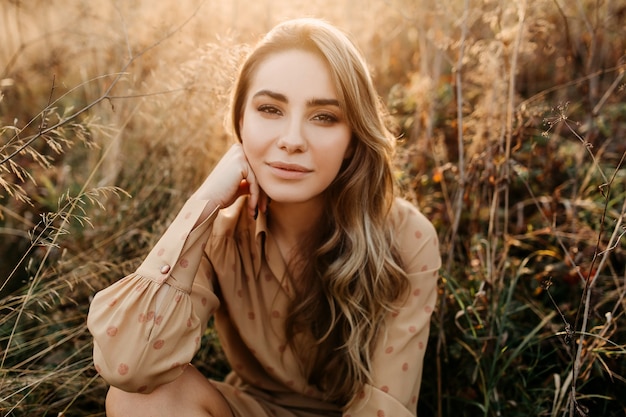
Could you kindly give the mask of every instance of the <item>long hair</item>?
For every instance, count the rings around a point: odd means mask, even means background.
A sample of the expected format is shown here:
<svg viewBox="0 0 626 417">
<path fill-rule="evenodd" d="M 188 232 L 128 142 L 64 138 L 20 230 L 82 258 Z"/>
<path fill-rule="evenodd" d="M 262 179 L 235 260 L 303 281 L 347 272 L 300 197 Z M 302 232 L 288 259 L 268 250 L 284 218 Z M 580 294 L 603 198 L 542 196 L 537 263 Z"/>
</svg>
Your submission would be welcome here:
<svg viewBox="0 0 626 417">
<path fill-rule="evenodd" d="M 366 63 L 355 46 L 343 32 L 323 21 L 305 18 L 293 20 L 280 24 L 267 34 L 245 60 L 234 88 L 232 104 L 232 123 L 237 137 L 241 140 L 239 127 L 250 82 L 259 63 L 272 54 L 291 49 L 311 51 L 328 63 L 339 101 L 352 132 L 353 151 L 325 193 L 325 212 L 314 236 L 310 236 L 298 249 L 307 254 L 298 265 L 302 275 L 293 300 L 290 305 L 285 329 L 288 342 L 297 353 L 309 382 L 324 392 L 328 400 L 341 405 L 349 404 L 371 379 L 371 359 L 376 341 L 384 335 L 384 318 L 393 308 L 394 303 L 406 290 L 408 282 L 399 261 L 387 220 L 394 197 L 394 182 L 392 170 L 394 139 L 385 126 L 383 108 L 372 82 Z M 295 340 L 311 340 L 295 337 L 301 333 L 313 335 L 315 349 Z"/>
</svg>

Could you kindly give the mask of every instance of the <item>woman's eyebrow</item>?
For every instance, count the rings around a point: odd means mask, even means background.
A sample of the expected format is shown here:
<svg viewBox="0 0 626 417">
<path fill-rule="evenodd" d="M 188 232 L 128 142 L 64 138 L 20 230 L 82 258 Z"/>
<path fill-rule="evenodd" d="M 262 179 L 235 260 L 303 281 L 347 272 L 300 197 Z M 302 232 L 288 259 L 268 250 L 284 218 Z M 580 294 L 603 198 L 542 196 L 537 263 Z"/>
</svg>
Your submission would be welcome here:
<svg viewBox="0 0 626 417">
<path fill-rule="evenodd" d="M 314 98 L 307 101 L 307 106 L 310 107 L 329 106 L 333 106 L 340 107 L 340 104 L 338 100 L 333 98 Z M 283 94 L 268 89 L 264 89 L 254 93 L 253 98 L 261 96 L 267 96 L 275 100 L 285 103 L 289 102 L 288 98 Z"/>
<path fill-rule="evenodd" d="M 308 107 L 329 106 L 333 106 L 340 107 L 339 101 L 336 99 L 328 99 L 320 98 L 316 99 L 312 99 L 306 102 Z"/>
<path fill-rule="evenodd" d="M 261 96 L 268 96 L 273 99 L 286 103 L 288 103 L 288 100 L 286 96 L 280 93 L 275 92 L 270 90 L 265 89 L 259 91 L 253 95 L 253 99 L 254 98 Z"/>
</svg>

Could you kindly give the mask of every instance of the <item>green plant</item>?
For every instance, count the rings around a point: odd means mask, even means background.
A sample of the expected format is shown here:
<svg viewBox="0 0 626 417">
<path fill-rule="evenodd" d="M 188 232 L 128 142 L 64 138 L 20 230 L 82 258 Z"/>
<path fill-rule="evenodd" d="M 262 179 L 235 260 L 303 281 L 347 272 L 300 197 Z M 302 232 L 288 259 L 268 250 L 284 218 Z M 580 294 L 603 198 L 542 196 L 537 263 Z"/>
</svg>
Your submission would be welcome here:
<svg viewBox="0 0 626 417">
<path fill-rule="evenodd" d="M 438 228 L 444 257 L 439 306 L 435 313 L 419 405 L 420 416 L 513 416 L 624 415 L 626 385 L 624 311 L 626 248 L 623 229 L 626 169 L 623 162 L 626 119 L 623 52 L 626 47 L 625 4 L 614 2 L 543 0 L 527 2 L 444 0 L 375 0 L 357 8 L 349 1 L 204 2 L 200 0 L 112 2 L 85 3 L 77 0 L 10 2 L 0 7 L 0 92 L 0 415 L 102 415 L 106 384 L 94 374 L 91 363 L 91 339 L 83 324 L 91 296 L 98 290 L 134 271 L 179 207 L 232 140 L 224 124 L 231 81 L 246 45 L 280 19 L 304 14 L 321 15 L 351 32 L 373 68 L 377 87 L 390 108 L 390 118 L 400 137 L 396 163 L 402 194 L 414 201 Z M 229 370 L 211 326 L 194 363 L 209 376 L 221 377 Z"/>
</svg>

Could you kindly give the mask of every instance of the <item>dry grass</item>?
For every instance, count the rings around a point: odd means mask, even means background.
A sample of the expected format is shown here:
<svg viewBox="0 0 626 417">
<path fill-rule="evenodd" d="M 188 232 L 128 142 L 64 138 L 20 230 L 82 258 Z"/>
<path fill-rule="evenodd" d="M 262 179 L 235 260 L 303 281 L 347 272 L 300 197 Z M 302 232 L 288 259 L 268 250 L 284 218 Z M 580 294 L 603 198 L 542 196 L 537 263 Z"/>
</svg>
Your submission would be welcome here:
<svg viewBox="0 0 626 417">
<path fill-rule="evenodd" d="M 356 4 L 349 1 L 133 1 L 35 1 L 3 3 L 0 7 L 0 266 L 0 415 L 103 415 L 104 384 L 91 368 L 91 342 L 84 323 L 89 301 L 96 290 L 133 271 L 175 213 L 232 139 L 225 125 L 230 84 L 245 47 L 281 19 L 305 15 L 321 16 L 351 32 L 372 66 L 378 87 L 403 137 L 396 161 L 402 192 L 421 206 L 439 230 L 444 256 L 441 302 L 435 316 L 419 407 L 420 415 L 455 416 L 525 416 L 624 415 L 626 408 L 624 307 L 626 288 L 625 200 L 625 96 L 626 2 L 565 1 L 371 0 Z M 228 370 L 214 333 L 209 329 L 195 363 L 208 375 L 219 377 Z"/>
</svg>

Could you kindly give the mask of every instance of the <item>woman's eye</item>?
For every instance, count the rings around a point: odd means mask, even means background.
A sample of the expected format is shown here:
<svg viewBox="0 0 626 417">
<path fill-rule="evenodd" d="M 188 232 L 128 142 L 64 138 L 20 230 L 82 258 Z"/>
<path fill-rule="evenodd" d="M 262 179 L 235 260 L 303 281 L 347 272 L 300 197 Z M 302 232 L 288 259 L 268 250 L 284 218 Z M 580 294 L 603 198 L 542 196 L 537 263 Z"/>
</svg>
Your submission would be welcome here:
<svg viewBox="0 0 626 417">
<path fill-rule="evenodd" d="M 258 111 L 264 113 L 266 113 L 272 115 L 280 115 L 281 111 L 276 107 L 271 105 L 262 105 L 258 107 Z"/>
<path fill-rule="evenodd" d="M 318 121 L 325 123 L 334 123 L 338 121 L 338 119 L 335 115 L 328 113 L 322 113 L 315 115 L 312 119 Z"/>
</svg>

